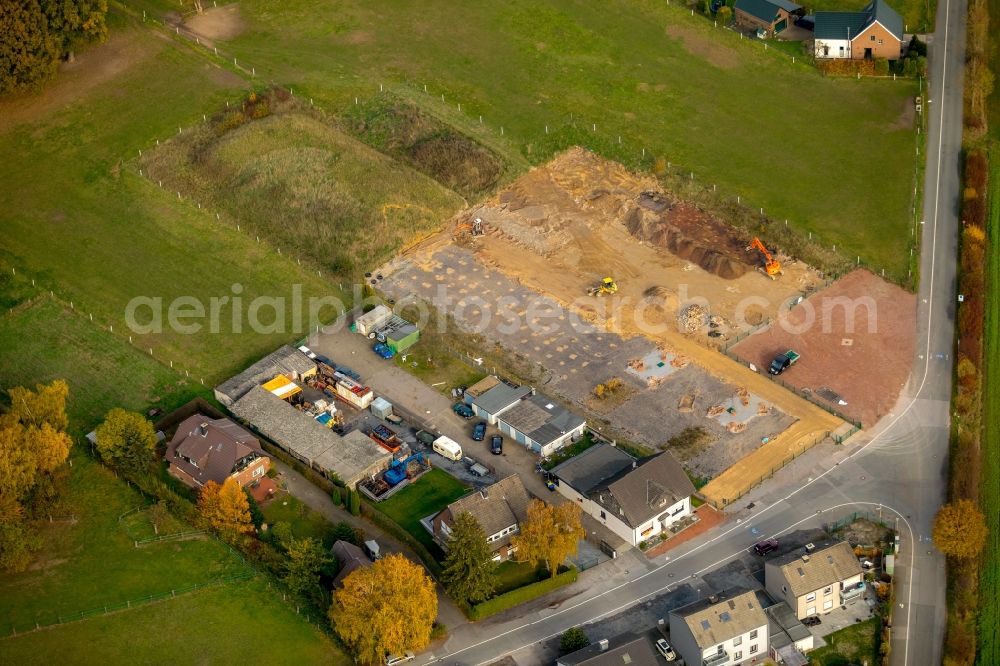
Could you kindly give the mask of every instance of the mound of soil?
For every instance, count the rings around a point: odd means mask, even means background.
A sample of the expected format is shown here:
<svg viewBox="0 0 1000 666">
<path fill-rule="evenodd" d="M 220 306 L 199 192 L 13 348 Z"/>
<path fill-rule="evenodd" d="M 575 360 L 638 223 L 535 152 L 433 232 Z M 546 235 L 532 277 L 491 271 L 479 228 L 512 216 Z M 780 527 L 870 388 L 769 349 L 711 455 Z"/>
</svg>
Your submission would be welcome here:
<svg viewBox="0 0 1000 666">
<path fill-rule="evenodd" d="M 744 244 L 734 237 L 733 230 L 692 205 L 682 202 L 670 202 L 661 195 L 642 193 L 637 204 L 625 217 L 625 225 L 630 234 L 639 239 L 668 250 L 677 256 L 725 279 L 737 279 L 753 267 L 741 253 Z"/>
<path fill-rule="evenodd" d="M 500 179 L 505 169 L 505 164 L 501 157 L 488 148 L 431 116 L 423 113 L 413 104 L 384 96 L 361 105 L 352 106 L 343 116 L 347 130 L 366 143 L 404 161 L 449 188 L 467 197 L 477 197 L 492 189 Z"/>
</svg>

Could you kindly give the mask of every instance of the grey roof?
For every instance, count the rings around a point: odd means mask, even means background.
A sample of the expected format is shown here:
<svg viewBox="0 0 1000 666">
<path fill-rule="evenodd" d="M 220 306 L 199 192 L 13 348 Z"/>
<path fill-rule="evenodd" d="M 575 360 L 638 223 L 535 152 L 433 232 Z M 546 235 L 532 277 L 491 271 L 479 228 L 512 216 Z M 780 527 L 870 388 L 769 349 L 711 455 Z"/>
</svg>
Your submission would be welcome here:
<svg viewBox="0 0 1000 666">
<path fill-rule="evenodd" d="M 780 602 L 765 609 L 769 622 L 769 643 L 777 649 L 786 645 L 791 645 L 808 637 L 811 633 L 796 616 L 794 611 L 784 602 Z"/>
<path fill-rule="evenodd" d="M 610 496 L 624 515 L 628 524 L 637 527 L 670 506 L 695 493 L 695 488 L 683 468 L 668 451 L 653 456 L 639 460 L 636 468 L 624 471 L 607 485 Z M 609 508 L 615 509 L 614 503 L 608 503 Z"/>
<path fill-rule="evenodd" d="M 352 572 L 359 568 L 370 566 L 371 561 L 360 548 L 352 543 L 341 540 L 337 540 L 331 548 L 332 554 L 336 557 L 340 569 L 333 581 L 333 587 L 339 587 L 344 579 Z"/>
<path fill-rule="evenodd" d="M 532 389 L 527 386 L 513 387 L 501 381 L 484 392 L 473 397 L 472 403 L 489 414 L 495 414 L 507 408 L 521 400 L 530 394 Z"/>
<path fill-rule="evenodd" d="M 783 9 L 788 12 L 794 12 L 801 9 L 801 6 L 787 0 L 736 0 L 735 9 L 742 11 L 768 23 L 773 23 L 777 17 L 779 9 Z"/>
<path fill-rule="evenodd" d="M 255 363 L 240 373 L 217 386 L 216 391 L 228 397 L 231 402 L 237 400 L 246 394 L 253 387 L 270 380 L 279 374 L 285 374 L 297 377 L 315 370 L 317 364 L 302 352 L 287 345 L 284 345 Z"/>
<path fill-rule="evenodd" d="M 695 492 L 693 485 L 681 465 L 667 452 L 637 460 L 615 447 L 605 444 L 596 444 L 575 457 L 555 467 L 552 471 L 558 478 L 614 514 L 632 527 L 637 527 L 670 506 Z"/>
<path fill-rule="evenodd" d="M 865 11 L 871 15 L 873 21 L 877 21 L 901 40 L 904 38 L 904 29 L 905 25 L 901 16 L 883 0 L 874 0 L 867 6 Z"/>
<path fill-rule="evenodd" d="M 212 419 L 197 412 L 183 421 L 178 427 L 173 437 L 167 446 L 165 458 L 168 463 L 183 471 L 201 487 L 210 480 L 221 484 L 232 474 L 241 470 L 251 463 L 264 455 L 256 438 L 242 427 L 228 419 Z"/>
<path fill-rule="evenodd" d="M 335 474 L 347 485 L 352 486 L 365 477 L 387 467 L 392 457 L 390 453 L 383 449 L 367 436 L 357 431 L 341 436 L 316 421 L 312 416 L 297 409 L 260 386 L 256 386 L 230 407 L 234 413 L 252 424 L 257 430 L 280 446 L 299 458 Z"/>
<path fill-rule="evenodd" d="M 513 474 L 485 488 L 474 491 L 450 504 L 447 508 L 453 519 L 462 513 L 469 513 L 476 519 L 487 537 L 500 532 L 510 526 L 519 524 L 527 517 L 527 508 L 530 498 L 518 474 Z M 501 540 L 489 543 L 494 551 L 509 542 L 509 535 Z"/>
<path fill-rule="evenodd" d="M 587 423 L 583 418 L 569 411 L 540 393 L 527 397 L 497 418 L 541 445 L 544 446 L 556 440 L 566 433 L 577 429 Z"/>
<path fill-rule="evenodd" d="M 417 325 L 407 323 L 407 324 L 391 331 L 387 332 L 386 335 L 387 340 L 395 341 L 399 341 L 418 331 Z"/>
<path fill-rule="evenodd" d="M 700 648 L 705 649 L 762 627 L 767 627 L 768 619 L 753 592 L 742 588 L 732 588 L 693 603 L 671 612 L 671 616 L 676 616 L 686 625 Z"/>
<path fill-rule="evenodd" d="M 765 568 L 765 574 L 775 570 L 779 571 L 795 598 L 858 575 L 862 573 L 861 565 L 852 548 L 846 541 L 820 543 L 812 552 L 807 554 L 800 549 L 769 560 Z"/>
<path fill-rule="evenodd" d="M 874 0 L 860 12 L 838 12 L 826 11 L 816 12 L 815 27 L 815 39 L 854 39 L 873 23 L 877 21 L 901 41 L 904 36 L 904 23 L 902 17 L 883 0 Z"/>
<path fill-rule="evenodd" d="M 606 487 L 606 481 L 617 475 L 626 468 L 631 468 L 636 459 L 627 453 L 616 447 L 600 443 L 594 445 L 577 455 L 554 467 L 550 472 L 559 478 L 561 483 L 565 483 L 584 495 L 588 495 L 594 489 L 602 486 Z"/>
<path fill-rule="evenodd" d="M 557 664 L 563 666 L 661 666 L 662 660 L 655 649 L 653 642 L 647 634 L 642 635 L 627 632 L 608 639 L 608 649 L 604 651 L 598 641 L 580 650 L 558 658 Z"/>
</svg>

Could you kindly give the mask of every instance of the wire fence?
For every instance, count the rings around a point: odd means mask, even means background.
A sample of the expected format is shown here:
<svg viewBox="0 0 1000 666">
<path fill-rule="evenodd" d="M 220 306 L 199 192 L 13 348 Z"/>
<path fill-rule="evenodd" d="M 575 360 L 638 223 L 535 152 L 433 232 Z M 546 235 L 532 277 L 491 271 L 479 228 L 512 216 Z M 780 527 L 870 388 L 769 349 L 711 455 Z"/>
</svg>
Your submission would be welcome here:
<svg viewBox="0 0 1000 666">
<path fill-rule="evenodd" d="M 823 435 L 815 438 L 807 444 L 803 445 L 796 451 L 791 454 L 778 463 L 773 465 L 767 472 L 747 482 L 731 497 L 727 497 L 716 500 L 710 498 L 706 498 L 707 502 L 717 509 L 722 509 L 743 497 L 753 489 L 765 481 L 771 478 L 780 470 L 818 444 L 830 436 L 831 432 L 827 432 Z"/>
<path fill-rule="evenodd" d="M 873 512 L 866 510 L 864 511 L 856 511 L 840 519 L 830 522 L 824 524 L 824 529 L 829 532 L 835 532 L 848 526 L 859 520 L 865 520 L 882 526 L 890 530 L 895 533 L 897 527 L 896 518 L 890 520 L 883 516 L 881 512 Z"/>
<path fill-rule="evenodd" d="M 181 587 L 124 601 L 114 602 L 66 614 L 56 614 L 40 619 L 36 619 L 34 624 L 21 624 L 11 623 L 7 633 L 0 638 L 10 638 L 41 630 L 49 627 L 81 621 L 90 618 L 128 610 L 150 604 L 155 602 L 178 597 L 203 589 L 251 579 L 257 576 L 256 571 L 249 571 L 218 578 L 208 582 L 188 585 Z"/>
</svg>

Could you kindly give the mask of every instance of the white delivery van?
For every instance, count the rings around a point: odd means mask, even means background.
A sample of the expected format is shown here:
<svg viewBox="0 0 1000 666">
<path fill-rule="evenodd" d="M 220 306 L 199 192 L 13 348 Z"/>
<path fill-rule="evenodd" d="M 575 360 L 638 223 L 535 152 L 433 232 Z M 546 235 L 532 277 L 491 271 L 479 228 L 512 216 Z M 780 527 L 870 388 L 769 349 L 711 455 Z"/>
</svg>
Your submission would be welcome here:
<svg viewBox="0 0 1000 666">
<path fill-rule="evenodd" d="M 460 461 L 463 456 L 462 448 L 457 442 L 445 436 L 441 436 L 435 440 L 432 445 L 432 449 L 437 453 L 442 456 L 455 461 Z"/>
</svg>

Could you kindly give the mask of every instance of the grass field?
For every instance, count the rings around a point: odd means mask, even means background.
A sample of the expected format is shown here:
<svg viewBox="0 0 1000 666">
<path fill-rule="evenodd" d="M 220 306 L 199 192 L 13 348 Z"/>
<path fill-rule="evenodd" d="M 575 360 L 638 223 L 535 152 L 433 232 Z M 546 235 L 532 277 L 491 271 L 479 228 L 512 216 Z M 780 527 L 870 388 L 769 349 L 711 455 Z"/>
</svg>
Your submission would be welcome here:
<svg viewBox="0 0 1000 666">
<path fill-rule="evenodd" d="M 303 299 L 315 294 L 337 294 L 330 284 L 274 249 L 237 230 L 232 220 L 217 222 L 212 214 L 130 172 L 122 162 L 199 120 L 203 113 L 239 96 L 246 85 L 242 79 L 195 56 L 188 47 L 114 17 L 110 44 L 81 53 L 78 69 L 67 73 L 41 95 L 0 102 L 0 152 L 19 158 L 0 162 L 0 235 L 3 254 L 16 268 L 102 324 L 113 324 L 116 334 L 125 333 L 124 313 L 128 301 L 136 296 L 162 297 L 165 333 L 135 336 L 135 343 L 212 384 L 301 332 L 293 328 L 291 306 L 279 319 L 285 332 L 254 334 L 244 320 L 240 334 L 230 324 L 231 305 L 221 309 L 220 334 L 209 334 L 207 323 L 199 334 L 188 335 L 169 330 L 165 309 L 176 296 L 196 297 L 208 310 L 210 296 L 233 297 L 232 284 L 241 284 L 244 311 L 255 296 L 289 297 L 294 283 L 301 285 Z M 269 323 L 271 314 L 265 308 L 260 319 Z"/>
<path fill-rule="evenodd" d="M 985 361 L 983 380 L 983 458 L 980 502 L 984 515 L 995 518 L 1000 512 L 1000 255 L 1000 150 L 994 149 L 990 157 L 991 165 L 989 207 L 988 217 L 990 248 L 987 270 L 986 314 L 984 323 Z M 984 554 L 980 577 L 979 606 L 979 645 L 978 664 L 998 663 L 1000 656 L 1000 565 L 1000 531 L 996 530 L 995 521 L 990 521 L 990 529 Z"/>
<path fill-rule="evenodd" d="M 434 468 L 421 477 L 417 481 L 378 505 L 379 509 L 386 514 L 432 552 L 436 552 L 438 548 L 429 534 L 420 523 L 421 519 L 439 511 L 453 501 L 466 494 L 469 489 L 456 479 L 442 470 Z"/>
<path fill-rule="evenodd" d="M 319 112 L 294 98 L 282 100 L 276 91 L 266 97 L 272 115 L 226 131 L 225 120 L 239 111 L 232 111 L 167 142 L 138 161 L 153 179 L 162 179 L 170 191 L 177 190 L 233 217 L 286 251 L 311 258 L 329 272 L 345 276 L 371 270 L 389 258 L 406 242 L 433 230 L 464 206 L 462 198 L 431 179 L 338 130 Z"/>
<path fill-rule="evenodd" d="M 656 155 L 692 171 L 701 179 L 781 219 L 875 265 L 905 273 L 909 231 L 907 221 L 912 191 L 914 140 L 911 115 L 916 82 L 824 78 L 806 63 L 793 64 L 782 54 L 768 53 L 701 18 L 653 0 L 618 0 L 611 12 L 607 6 L 559 0 L 525 0 L 462 7 L 460 21 L 451 1 L 359 3 L 320 6 L 304 1 L 248 0 L 239 4 L 246 30 L 223 45 L 267 79 L 288 84 L 336 112 L 349 112 L 356 97 L 365 102 L 377 96 L 380 84 L 472 136 L 489 135 L 498 140 L 495 149 L 512 165 L 518 160 L 540 163 L 574 142 L 637 165 L 644 148 L 648 167 Z M 167 0 L 141 0 L 141 6 L 160 13 L 175 9 Z"/>
<path fill-rule="evenodd" d="M 494 595 L 499 595 L 535 582 L 549 576 L 548 572 L 542 565 L 532 566 L 530 564 L 511 561 L 504 561 L 497 568 L 498 585 Z"/>
<path fill-rule="evenodd" d="M 936 0 L 889 0 L 889 5 L 903 17 L 906 33 L 919 33 L 932 32 L 935 24 L 936 6 Z M 811 13 L 818 11 L 861 11 L 871 0 L 811 0 L 804 4 Z"/>
<path fill-rule="evenodd" d="M 70 387 L 68 406 L 72 433 L 82 435 L 98 424 L 108 409 L 117 405 L 132 409 L 143 409 L 154 404 L 167 411 L 198 395 L 206 395 L 208 390 L 191 380 L 185 379 L 124 341 L 104 331 L 81 315 L 44 296 L 39 296 L 30 304 L 22 305 L 0 317 L 0 391 L 18 385 L 32 386 L 58 378 L 66 379 Z"/>
<path fill-rule="evenodd" d="M 228 664 L 242 663 L 347 665 L 353 663 L 335 647 L 327 636 L 297 616 L 294 609 L 274 599 L 263 580 L 259 578 L 249 582 L 208 588 L 187 595 L 127 611 L 0 641 L 0 661 L 10 664 L 95 663 L 115 664 L 120 663 Z"/>
<path fill-rule="evenodd" d="M 0 613 L 0 632 L 5 634 L 14 626 L 19 632 L 34 627 L 35 621 L 45 624 L 57 621 L 60 616 L 160 593 L 193 584 L 206 583 L 224 576 L 245 572 L 246 566 L 224 546 L 213 539 L 168 542 L 135 548 L 130 537 L 118 522 L 119 515 L 143 503 L 142 497 L 115 478 L 114 474 L 95 462 L 85 453 L 79 452 L 73 456 L 73 466 L 55 514 L 76 514 L 78 523 L 45 523 L 40 526 L 45 545 L 30 570 L 20 574 L 6 574 L 0 578 L 0 594 L 5 600 Z"/>
<path fill-rule="evenodd" d="M 875 618 L 847 627 L 825 637 L 828 645 L 808 653 L 811 666 L 849 666 L 855 664 L 866 663 L 874 665 L 878 663 L 877 637 L 879 620 Z"/>
</svg>

